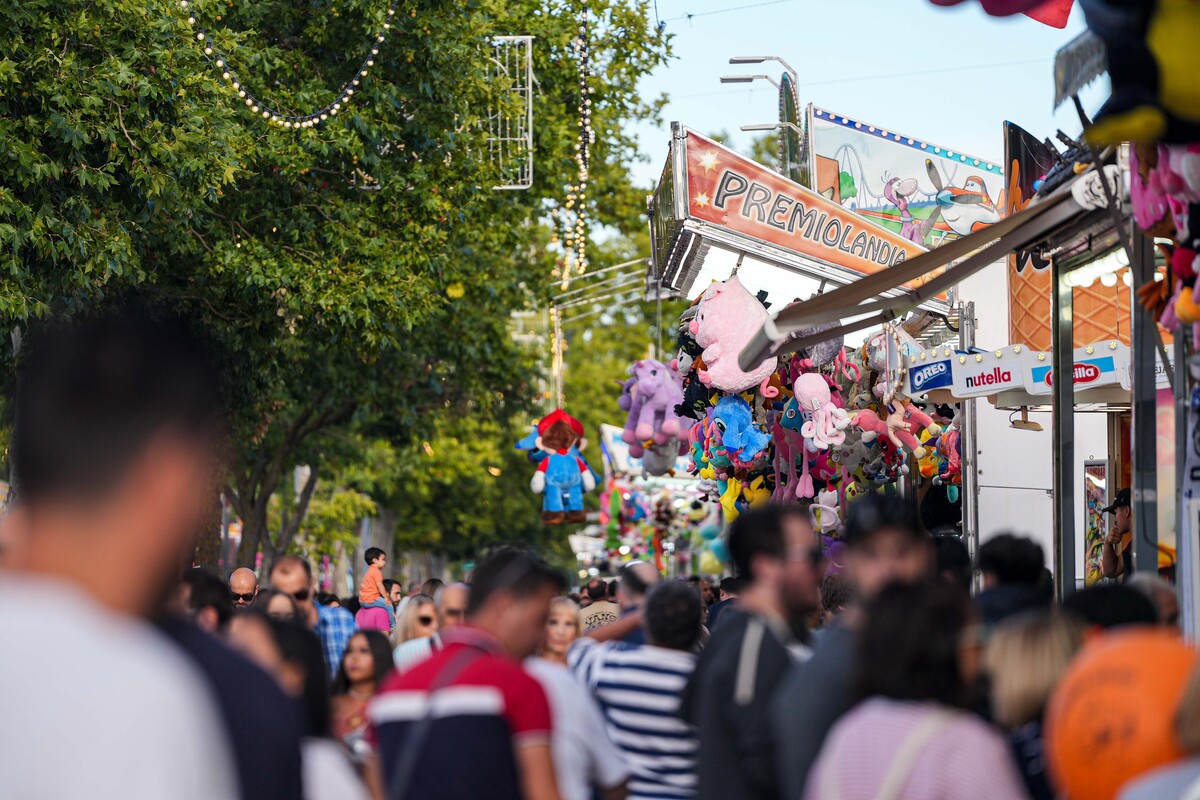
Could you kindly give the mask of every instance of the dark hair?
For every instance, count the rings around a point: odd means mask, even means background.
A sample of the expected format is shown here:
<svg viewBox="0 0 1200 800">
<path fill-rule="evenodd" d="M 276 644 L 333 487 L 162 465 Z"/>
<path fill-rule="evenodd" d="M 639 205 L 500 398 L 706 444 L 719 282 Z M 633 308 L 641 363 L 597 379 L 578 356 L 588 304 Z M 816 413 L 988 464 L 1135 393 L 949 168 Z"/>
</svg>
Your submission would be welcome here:
<svg viewBox="0 0 1200 800">
<path fill-rule="evenodd" d="M 912 585 L 892 584 L 885 588 L 866 608 L 866 618 L 858 642 L 857 687 L 860 698 L 877 696 L 906 701 L 933 701 L 956 707 L 968 707 L 971 695 L 959 668 L 959 651 L 963 633 L 970 619 L 969 596 L 958 587 L 946 582 L 935 581 Z"/>
<path fill-rule="evenodd" d="M 264 588 L 259 591 L 252 604 L 252 609 L 260 611 L 264 615 L 269 615 L 268 609 L 271 601 L 274 597 L 279 596 L 286 598 L 291 606 L 292 610 L 293 619 L 302 622 L 299 617 L 299 607 L 295 600 L 291 595 L 273 588 Z"/>
<path fill-rule="evenodd" d="M 340 606 L 341 601 L 334 592 L 319 592 L 316 596 L 318 602 L 322 605 L 330 606 L 336 603 Z"/>
<path fill-rule="evenodd" d="M 1014 536 L 1010 533 L 1000 533 L 980 545 L 977 558 L 978 567 L 982 572 L 993 574 L 1001 584 L 1031 586 L 1036 586 L 1040 580 L 1045 564 L 1042 548 L 1030 538 Z"/>
<path fill-rule="evenodd" d="M 730 526 L 728 545 L 736 575 L 743 580 L 743 585 L 753 583 L 757 576 L 753 575 L 752 564 L 755 556 L 763 555 L 782 560 L 786 554 L 785 522 L 790 519 L 802 521 L 811 528 L 812 522 L 807 511 L 798 507 L 768 505 L 742 513 Z"/>
<path fill-rule="evenodd" d="M 921 531 L 916 512 L 909 502 L 896 495 L 868 494 L 850 505 L 847 518 L 843 540 L 847 547 L 857 547 L 880 530 L 889 529 L 897 530 L 910 536 L 915 539 L 928 539 Z"/>
<path fill-rule="evenodd" d="M 648 643 L 670 649 L 689 651 L 694 647 L 701 634 L 702 601 L 699 591 L 693 586 L 683 581 L 667 581 L 656 585 L 649 591 L 644 604 L 644 622 Z"/>
<path fill-rule="evenodd" d="M 386 593 L 390 594 L 393 588 L 400 586 L 399 582 L 393 579 L 384 578 L 383 583 L 384 589 Z"/>
<path fill-rule="evenodd" d="M 585 592 L 588 598 L 594 601 L 600 601 L 605 599 L 607 595 L 608 589 L 606 582 L 602 579 L 597 577 L 588 581 L 585 588 Z"/>
<path fill-rule="evenodd" d="M 1099 585 L 1086 588 L 1073 593 L 1063 601 L 1063 608 L 1080 618 L 1089 625 L 1108 629 L 1124 625 L 1139 624 L 1156 624 L 1158 620 L 1156 611 L 1151 600 L 1141 593 L 1125 585 Z"/>
<path fill-rule="evenodd" d="M 467 616 L 472 616 L 478 613 L 496 592 L 508 592 L 519 598 L 527 597 L 544 588 L 551 588 L 558 595 L 566 589 L 566 582 L 564 577 L 536 556 L 512 549 L 503 549 L 488 558 L 475 572 L 469 593 Z"/>
<path fill-rule="evenodd" d="M 141 315 L 108 315 L 77 321 L 57 321 L 35 326 L 26 337 L 15 389 L 11 441 L 15 501 L 37 501 L 62 496 L 98 498 L 114 488 L 157 433 L 168 429 L 201 443 L 220 439 L 224 395 L 220 375 L 204 345 L 176 319 L 153 321 Z"/>
<path fill-rule="evenodd" d="M 386 555 L 385 551 L 377 547 L 371 547 L 366 550 L 364 554 L 365 564 L 370 565 L 377 559 L 385 556 Z"/>
<path fill-rule="evenodd" d="M 298 556 L 292 555 L 284 555 L 277 560 L 272 566 L 269 574 L 273 576 L 279 569 L 298 568 L 304 571 L 310 583 L 313 576 L 312 566 L 308 560 Z"/>
<path fill-rule="evenodd" d="M 191 588 L 190 609 L 196 611 L 211 607 L 217 612 L 218 626 L 223 628 L 233 615 L 233 606 L 231 593 L 226 583 L 214 572 L 202 566 L 187 570 L 182 581 Z"/>
<path fill-rule="evenodd" d="M 377 690 L 394 667 L 393 649 L 387 636 L 381 631 L 369 629 L 362 629 L 355 632 L 347 642 L 347 650 L 352 639 L 358 636 L 365 637 L 373 659 L 375 673 L 374 678 Z M 335 695 L 344 694 L 350 690 L 350 681 L 346 674 L 344 665 L 346 656 L 344 651 L 339 664 L 338 672 L 332 684 L 331 693 Z"/>
<path fill-rule="evenodd" d="M 357 614 L 360 609 L 361 611 L 361 603 L 357 595 L 346 597 L 340 600 L 341 607 L 353 614 Z"/>
<path fill-rule="evenodd" d="M 304 672 L 304 685 L 301 701 L 304 714 L 307 735 L 311 737 L 330 737 L 332 732 L 328 687 L 328 675 L 322 644 L 316 633 L 303 624 L 267 617 L 267 621 L 283 660 L 299 666 Z"/>
<path fill-rule="evenodd" d="M 616 598 L 618 588 L 618 581 L 615 580 L 607 582 L 607 599 L 611 600 Z"/>
<path fill-rule="evenodd" d="M 719 591 L 732 596 L 736 596 L 740 594 L 742 586 L 742 580 L 736 577 L 732 576 L 721 579 L 719 586 Z"/>
<path fill-rule="evenodd" d="M 821 583 L 821 597 L 822 609 L 827 613 L 837 613 L 849 603 L 851 596 L 849 581 L 842 574 L 831 574 L 824 577 Z"/>
<path fill-rule="evenodd" d="M 973 574 L 969 551 L 958 535 L 946 534 L 934 536 L 933 540 L 936 556 L 936 569 L 939 576 L 948 578 L 965 591 L 970 591 Z"/>
<path fill-rule="evenodd" d="M 445 582 L 437 578 L 430 578 L 423 583 L 419 593 L 428 595 L 431 597 L 435 597 L 438 591 L 446 585 Z"/>
</svg>

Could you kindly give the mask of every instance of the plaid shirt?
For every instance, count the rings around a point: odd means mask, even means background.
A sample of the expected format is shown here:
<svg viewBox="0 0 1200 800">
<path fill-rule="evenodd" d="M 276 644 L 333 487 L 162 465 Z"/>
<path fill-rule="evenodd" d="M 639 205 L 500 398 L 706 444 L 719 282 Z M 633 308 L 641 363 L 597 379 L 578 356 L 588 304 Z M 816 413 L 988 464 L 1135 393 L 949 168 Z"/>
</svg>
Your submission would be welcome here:
<svg viewBox="0 0 1200 800">
<path fill-rule="evenodd" d="M 358 629 L 354 617 L 347 609 L 324 606 L 314 600 L 314 604 L 318 612 L 318 621 L 314 629 L 321 641 L 331 680 L 335 677 L 340 666 L 341 658 L 349 640 Z"/>
</svg>

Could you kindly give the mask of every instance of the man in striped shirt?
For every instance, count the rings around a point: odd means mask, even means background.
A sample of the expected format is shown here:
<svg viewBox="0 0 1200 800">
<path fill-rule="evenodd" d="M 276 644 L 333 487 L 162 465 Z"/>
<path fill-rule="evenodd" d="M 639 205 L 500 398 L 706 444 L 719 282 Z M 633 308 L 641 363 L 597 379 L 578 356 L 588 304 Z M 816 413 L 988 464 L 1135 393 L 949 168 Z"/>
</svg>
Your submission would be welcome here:
<svg viewBox="0 0 1200 800">
<path fill-rule="evenodd" d="M 697 731 L 679 717 L 680 698 L 696 664 L 692 651 L 701 634 L 702 604 L 697 590 L 680 581 L 668 581 L 653 588 L 640 612 L 635 612 L 610 625 L 591 631 L 573 645 L 568 655 L 570 666 L 596 697 L 605 716 L 609 734 L 632 770 L 628 796 L 634 800 L 657 800 L 695 797 L 697 782 L 696 771 Z M 634 645 L 620 641 L 634 629 L 644 625 L 648 644 Z"/>
</svg>

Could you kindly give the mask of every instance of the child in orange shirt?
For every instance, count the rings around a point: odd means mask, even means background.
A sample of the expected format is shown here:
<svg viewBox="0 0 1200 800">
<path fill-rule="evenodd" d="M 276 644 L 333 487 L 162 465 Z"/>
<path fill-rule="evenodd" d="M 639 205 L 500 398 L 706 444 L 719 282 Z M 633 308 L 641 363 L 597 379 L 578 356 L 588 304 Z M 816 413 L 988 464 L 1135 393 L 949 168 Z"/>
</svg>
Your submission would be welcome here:
<svg viewBox="0 0 1200 800">
<path fill-rule="evenodd" d="M 372 547 L 365 552 L 365 560 L 368 565 L 368 569 L 360 585 L 359 598 L 361 608 L 372 607 L 384 608 L 388 612 L 390 629 L 395 627 L 395 612 L 388 598 L 383 582 L 383 570 L 386 566 L 387 557 L 384 551 L 380 548 Z"/>
</svg>

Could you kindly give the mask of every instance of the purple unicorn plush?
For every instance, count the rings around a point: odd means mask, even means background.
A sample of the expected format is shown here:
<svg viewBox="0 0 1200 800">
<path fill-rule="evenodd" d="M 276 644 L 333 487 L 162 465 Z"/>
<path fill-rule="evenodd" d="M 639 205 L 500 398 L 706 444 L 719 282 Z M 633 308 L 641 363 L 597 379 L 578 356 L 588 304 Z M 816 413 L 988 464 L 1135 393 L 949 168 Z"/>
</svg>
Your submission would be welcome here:
<svg viewBox="0 0 1200 800">
<path fill-rule="evenodd" d="M 661 446 L 673 438 L 681 438 L 685 429 L 683 422 L 675 413 L 675 406 L 684 400 L 678 376 L 672 368 L 658 361 L 648 359 L 636 362 L 628 369 L 632 377 L 626 383 L 626 394 L 629 399 L 627 420 L 621 439 L 631 445 L 631 454 L 639 458 L 642 443 L 652 440 Z"/>
</svg>

